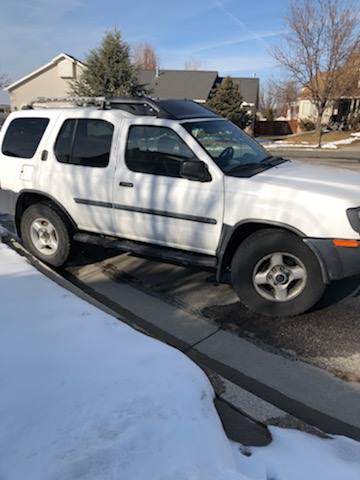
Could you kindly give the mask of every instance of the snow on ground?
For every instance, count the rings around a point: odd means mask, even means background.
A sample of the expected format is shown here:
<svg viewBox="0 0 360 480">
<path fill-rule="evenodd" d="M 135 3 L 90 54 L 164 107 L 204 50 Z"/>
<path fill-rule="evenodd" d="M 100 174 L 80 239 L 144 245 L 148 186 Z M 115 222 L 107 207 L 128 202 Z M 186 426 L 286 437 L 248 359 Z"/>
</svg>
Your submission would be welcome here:
<svg viewBox="0 0 360 480">
<path fill-rule="evenodd" d="M 0 480 L 149 480 L 304 480 L 360 480 L 360 445 L 349 439 L 323 440 L 293 431 L 273 429 L 274 440 L 269 447 L 251 449 L 251 457 L 241 453 L 238 445 L 227 440 L 213 403 L 213 389 L 204 373 L 180 352 L 133 329 L 99 310 L 60 287 L 35 270 L 27 261 L 0 242 Z"/>
<path fill-rule="evenodd" d="M 292 143 L 288 141 L 284 140 L 280 140 L 270 143 L 266 143 L 266 148 L 274 149 L 278 148 L 282 148 L 286 147 L 300 149 L 306 149 L 310 150 L 318 148 L 317 144 L 311 144 L 305 141 L 298 143 Z M 360 132 L 354 132 L 356 133 L 351 133 L 349 137 L 347 138 L 331 142 L 326 142 L 322 143 L 321 148 L 324 149 L 338 149 L 338 146 L 351 144 L 356 141 L 360 139 Z"/>
<path fill-rule="evenodd" d="M 270 427 L 273 440 L 269 446 L 262 448 L 242 449 L 245 455 L 237 455 L 238 469 L 251 480 L 360 480 L 360 444 L 343 436 L 325 440 L 303 432 Z M 233 448 L 236 455 L 239 451 L 239 446 L 233 442 Z"/>
<path fill-rule="evenodd" d="M 1 302 L 0 345 L 0 419 L 0 480 L 57 480 L 80 479 L 93 480 L 222 479 L 243 479 L 236 471 L 234 456 L 214 407 L 212 387 L 204 373 L 185 356 L 176 350 L 138 332 L 64 290 L 39 273 L 21 257 L 4 245 L 0 243 L 0 294 Z"/>
</svg>

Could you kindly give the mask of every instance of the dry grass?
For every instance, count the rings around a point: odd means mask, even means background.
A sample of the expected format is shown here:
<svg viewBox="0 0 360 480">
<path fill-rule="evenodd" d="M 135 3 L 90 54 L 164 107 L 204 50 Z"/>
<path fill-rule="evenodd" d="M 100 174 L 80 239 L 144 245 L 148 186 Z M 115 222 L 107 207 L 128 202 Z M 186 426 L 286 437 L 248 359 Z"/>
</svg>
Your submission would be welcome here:
<svg viewBox="0 0 360 480">
<path fill-rule="evenodd" d="M 305 132 L 300 134 L 295 134 L 287 137 L 285 141 L 289 143 L 300 144 L 302 143 L 317 144 L 318 138 L 318 134 L 313 131 L 309 132 Z M 331 142 L 346 139 L 350 137 L 352 132 L 350 131 L 333 131 L 335 132 L 330 132 L 322 134 L 322 143 Z"/>
</svg>

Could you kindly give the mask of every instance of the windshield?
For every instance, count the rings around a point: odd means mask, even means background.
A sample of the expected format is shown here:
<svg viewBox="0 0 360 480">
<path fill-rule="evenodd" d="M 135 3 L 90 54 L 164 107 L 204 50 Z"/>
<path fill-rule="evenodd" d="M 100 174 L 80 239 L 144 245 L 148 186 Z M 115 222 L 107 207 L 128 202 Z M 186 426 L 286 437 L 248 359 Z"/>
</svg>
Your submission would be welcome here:
<svg viewBox="0 0 360 480">
<path fill-rule="evenodd" d="M 223 172 L 228 175 L 239 176 L 251 176 L 286 160 L 270 156 L 266 150 L 259 144 L 253 140 L 238 127 L 232 123 L 226 120 L 214 120 L 212 121 L 202 121 L 183 123 L 183 127 L 196 139 L 212 158 Z"/>
</svg>

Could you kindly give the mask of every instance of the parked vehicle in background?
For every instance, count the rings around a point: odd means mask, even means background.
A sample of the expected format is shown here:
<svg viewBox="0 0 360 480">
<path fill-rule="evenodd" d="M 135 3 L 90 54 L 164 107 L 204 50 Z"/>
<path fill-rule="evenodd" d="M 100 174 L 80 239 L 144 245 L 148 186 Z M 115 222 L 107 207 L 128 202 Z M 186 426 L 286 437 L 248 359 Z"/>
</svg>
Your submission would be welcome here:
<svg viewBox="0 0 360 480">
<path fill-rule="evenodd" d="M 59 268 L 67 261 L 74 240 L 112 247 L 146 256 L 155 256 L 168 261 L 213 269 L 219 282 L 230 274 L 233 287 L 244 304 L 256 312 L 271 316 L 295 315 L 310 309 L 321 297 L 327 284 L 334 280 L 360 273 L 360 176 L 351 172 L 307 165 L 272 156 L 260 145 L 233 124 L 200 105 L 190 101 L 168 100 L 156 101 L 143 97 L 105 101 L 101 107 L 27 110 L 10 114 L 0 134 L 0 185 L 8 200 L 0 209 L 14 214 L 18 233 L 29 251 L 49 264 Z"/>
</svg>

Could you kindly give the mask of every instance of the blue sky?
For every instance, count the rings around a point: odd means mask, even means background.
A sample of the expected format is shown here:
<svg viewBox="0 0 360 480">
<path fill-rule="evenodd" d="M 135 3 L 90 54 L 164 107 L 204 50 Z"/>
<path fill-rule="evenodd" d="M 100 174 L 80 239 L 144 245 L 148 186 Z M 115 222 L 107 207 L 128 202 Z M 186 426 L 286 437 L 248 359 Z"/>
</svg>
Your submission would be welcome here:
<svg viewBox="0 0 360 480">
<path fill-rule="evenodd" d="M 116 27 L 121 31 L 125 40 L 131 44 L 149 42 L 154 46 L 160 58 L 160 67 L 165 68 L 183 68 L 186 61 L 192 58 L 200 61 L 202 69 L 217 70 L 224 74 L 247 76 L 257 75 L 263 81 L 270 77 L 282 75 L 268 51 L 272 45 L 278 43 L 285 32 L 284 16 L 288 5 L 288 0 L 100 0 L 1 0 L 0 33 L 0 72 L 6 73 L 11 80 L 15 80 L 47 62 L 62 51 L 83 59 L 91 48 L 97 46 L 106 30 Z"/>
</svg>

